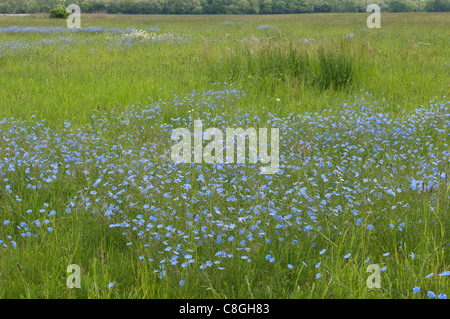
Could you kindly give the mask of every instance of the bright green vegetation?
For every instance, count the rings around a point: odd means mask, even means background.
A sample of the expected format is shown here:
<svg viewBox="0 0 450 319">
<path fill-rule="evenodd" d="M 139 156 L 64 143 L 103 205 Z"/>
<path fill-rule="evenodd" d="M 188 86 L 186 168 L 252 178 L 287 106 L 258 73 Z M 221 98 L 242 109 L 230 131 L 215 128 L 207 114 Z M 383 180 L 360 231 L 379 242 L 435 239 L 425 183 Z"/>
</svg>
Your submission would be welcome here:
<svg viewBox="0 0 450 319">
<path fill-rule="evenodd" d="M 235 114 L 238 108 L 251 107 L 252 114 L 266 120 L 270 111 L 279 117 L 333 109 L 338 112 L 344 102 L 353 103 L 356 96 L 365 96 L 382 113 L 401 116 L 429 104 L 432 99 L 448 100 L 450 84 L 449 14 L 412 13 L 408 14 L 382 14 L 382 29 L 367 29 L 366 14 L 340 14 L 249 16 L 170 16 L 82 15 L 82 27 L 160 29 L 155 31 L 134 32 L 132 37 L 109 33 L 0 33 L 0 118 L 29 120 L 33 116 L 64 136 L 64 121 L 71 122 L 73 130 L 93 124 L 92 114 L 98 116 L 113 111 L 116 115 L 126 110 L 128 105 L 153 101 L 169 101 L 175 95 L 183 97 L 195 90 L 208 91 L 217 87 L 214 83 L 231 83 L 246 94 L 235 102 L 224 98 L 224 109 L 207 110 L 213 112 Z M 190 268 L 169 268 L 165 279 L 159 279 L 154 263 L 138 260 L 141 254 L 156 257 L 159 247 L 143 248 L 142 244 L 125 245 L 135 239 L 133 235 L 123 236 L 120 229 L 112 229 L 104 216 L 81 210 L 65 215 L 68 203 L 85 187 L 91 187 L 96 178 L 89 180 L 82 173 L 86 168 L 93 177 L 99 170 L 93 163 L 75 169 L 75 178 L 64 183 L 64 168 L 59 171 L 58 180 L 37 190 L 30 190 L 25 182 L 12 185 L 23 201 L 18 202 L 4 188 L 10 183 L 0 174 L 0 221 L 33 220 L 26 213 L 27 208 L 37 212 L 48 202 L 57 213 L 50 232 L 39 228 L 37 238 L 25 238 L 13 249 L 0 247 L 0 298 L 425 298 L 427 290 L 449 294 L 448 276 L 435 276 L 449 269 L 449 190 L 398 193 L 394 199 L 371 206 L 363 204 L 357 217 L 346 205 L 338 217 L 331 214 L 318 217 L 323 229 L 299 234 L 299 244 L 278 242 L 252 247 L 252 263 L 240 258 L 225 259 L 222 264 L 226 270 Z M 16 18 L 0 16 L 0 26 L 65 27 L 65 22 L 38 16 Z M 367 289 L 366 257 L 388 269 L 382 273 L 382 289 Z M 114 129 L 105 133 L 97 146 L 112 145 L 114 137 L 125 133 L 138 134 L 131 126 L 111 122 Z M 73 263 L 82 266 L 81 289 L 67 289 L 67 266 Z M 236 248 L 239 243 L 224 240 L 225 244 L 212 251 L 207 247 L 192 247 L 195 255 L 214 261 L 216 251 Z M 129 149 L 142 146 L 144 140 L 151 145 L 160 137 L 153 127 L 146 127 L 136 137 L 137 146 L 130 142 Z M 163 122 L 187 114 L 191 107 L 169 105 L 162 109 Z M 363 157 L 360 168 L 370 159 L 373 134 L 353 136 L 357 142 L 368 146 L 363 156 L 353 150 L 350 154 Z M 439 134 L 431 129 L 426 133 L 440 151 L 448 148 L 448 131 Z M 273 185 L 291 185 L 305 179 L 306 168 L 294 176 L 281 176 Z M 413 138 L 407 149 L 421 148 L 419 155 L 426 157 L 429 146 L 425 138 L 416 145 Z M 367 177 L 381 181 L 389 175 L 376 175 L 390 165 L 367 169 Z M 400 165 L 412 162 L 395 158 L 402 152 L 393 146 L 385 151 Z M 25 180 L 27 174 L 22 170 L 7 172 L 9 180 Z M 256 189 L 265 179 L 240 183 L 243 188 Z M 156 205 L 177 207 L 178 202 L 159 197 Z M 0 158 L 10 155 L 6 140 L 0 140 Z M 450 172 L 448 160 L 437 165 L 440 172 Z M 51 156 L 54 144 L 42 150 L 43 157 Z M 123 155 L 123 160 L 133 168 L 133 156 Z M 222 199 L 213 197 L 208 204 L 211 209 Z M 269 252 L 278 259 L 270 264 L 265 258 Z M 127 214 L 138 214 L 138 209 L 125 208 Z M 404 208 L 396 202 L 411 202 L 415 204 Z M 422 293 L 415 295 L 411 289 L 420 286 Z M 302 156 L 315 156 L 303 147 Z M 6 132 L 10 126 L 0 124 L 0 132 Z M 195 184 L 192 193 L 202 190 L 200 184 Z M 191 171 L 192 181 L 199 177 L 196 171 Z M 399 219 L 407 224 L 400 232 Z M 185 220 L 173 222 L 179 229 Z M 5 239 L 3 230 L 0 223 L 0 239 Z M 430 206 L 427 202 L 436 198 L 437 204 Z M 145 120 L 130 123 L 145 126 Z M 412 174 L 413 169 L 408 167 L 404 174 Z M 365 192 L 354 201 L 364 200 Z M 444 119 L 437 119 L 436 125 L 442 125 Z M 110 282 L 115 282 L 115 288 L 107 288 Z M 288 211 L 290 202 L 282 201 Z M 399 184 L 404 177 L 395 175 Z M 221 203 L 220 209 L 225 212 L 227 207 Z M 325 182 L 318 185 L 325 192 Z M 366 230 L 369 225 L 375 226 L 373 231 Z M 323 255 L 316 247 L 327 250 Z M 315 279 L 320 269 L 322 278 Z M 433 272 L 433 279 L 424 277 Z M 224 187 L 232 191 L 230 183 Z M 321 262 L 319 270 L 314 267 Z"/>
<path fill-rule="evenodd" d="M 28 47 L 20 52 L 8 54 L 8 47 L 0 60 L 1 71 L 0 86 L 0 116 L 28 117 L 33 114 L 48 121 L 73 118 L 73 122 L 85 123 L 93 112 L 106 111 L 144 100 L 147 96 L 158 97 L 163 86 L 180 94 L 202 88 L 208 88 L 212 82 L 223 82 L 231 79 L 243 87 L 249 99 L 245 102 L 258 108 L 263 105 L 269 110 L 277 112 L 291 112 L 318 111 L 346 100 L 364 90 L 372 94 L 374 99 L 381 102 L 385 98 L 387 110 L 411 110 L 433 99 L 447 95 L 450 82 L 448 14 L 384 14 L 381 29 L 368 29 L 365 25 L 366 14 L 334 15 L 248 16 L 171 16 L 83 16 L 82 27 L 102 26 L 144 29 L 150 27 L 159 27 L 162 33 L 173 31 L 178 35 L 187 34 L 189 41 L 180 45 L 169 43 L 150 43 L 135 44 L 129 48 L 124 45 L 111 49 L 104 34 L 72 34 L 73 42 L 63 42 L 64 52 L 55 51 L 54 46 L 33 44 L 43 39 L 67 37 L 67 34 L 0 34 L 1 41 L 19 41 L 29 43 Z M 65 27 L 65 23 L 37 17 L 23 18 L 1 18 L 2 28 L 12 25 L 55 26 Z M 343 68 L 345 84 L 333 89 L 325 83 L 314 81 L 328 67 L 335 69 Z M 257 29 L 263 25 L 275 25 L 277 29 Z M 245 23 L 236 25 L 222 24 L 226 21 Z M 357 34 L 356 38 L 344 38 L 351 33 Z M 320 51 L 328 56 L 322 59 Z M 302 39 L 309 39 L 306 45 Z"/>
</svg>

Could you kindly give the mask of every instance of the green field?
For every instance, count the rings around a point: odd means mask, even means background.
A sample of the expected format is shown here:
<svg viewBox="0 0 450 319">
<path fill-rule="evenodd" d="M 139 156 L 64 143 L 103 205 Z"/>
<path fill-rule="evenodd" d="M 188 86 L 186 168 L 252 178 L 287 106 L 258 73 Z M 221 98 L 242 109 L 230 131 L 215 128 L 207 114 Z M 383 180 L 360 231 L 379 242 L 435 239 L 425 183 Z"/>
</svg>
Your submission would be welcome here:
<svg viewBox="0 0 450 319">
<path fill-rule="evenodd" d="M 381 29 L 368 29 L 366 23 L 367 14 L 348 14 L 171 16 L 147 15 L 81 15 L 81 26 L 85 31 L 67 31 L 65 21 L 38 15 L 0 18 L 0 298 L 429 298 L 428 291 L 442 298 L 449 293 L 450 171 L 449 125 L 450 61 L 450 15 L 446 13 L 382 14 Z M 202 119 L 205 127 L 280 127 L 281 173 L 261 176 L 257 165 L 175 164 L 169 160 L 171 128 L 187 127 L 190 131 L 193 119 Z M 68 264 L 81 265 L 81 288 L 69 289 L 66 284 Z M 366 283 L 368 264 L 380 265 L 381 288 L 369 288 Z M 125 222 L 129 227 L 110 227 Z"/>
</svg>

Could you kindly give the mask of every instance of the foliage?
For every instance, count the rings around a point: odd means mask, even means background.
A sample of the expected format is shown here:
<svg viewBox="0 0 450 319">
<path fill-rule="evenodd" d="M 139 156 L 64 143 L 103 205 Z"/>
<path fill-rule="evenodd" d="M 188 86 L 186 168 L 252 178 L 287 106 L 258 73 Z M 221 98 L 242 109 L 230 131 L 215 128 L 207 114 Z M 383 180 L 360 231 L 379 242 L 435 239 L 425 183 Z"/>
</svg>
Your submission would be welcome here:
<svg viewBox="0 0 450 319">
<path fill-rule="evenodd" d="M 442 297 L 449 292 L 449 133 L 449 29 L 444 27 L 448 17 L 440 13 L 388 14 L 382 29 L 366 29 L 363 14 L 208 16 L 85 15 L 82 20 L 91 27 L 71 30 L 45 15 L 28 18 L 0 17 L 0 270 L 0 298 L 243 298 L 427 298 L 427 291 Z M 168 160 L 171 129 L 175 127 L 192 128 L 192 121 L 201 118 L 207 127 L 280 127 L 280 175 L 263 176 L 251 165 L 176 165 Z M 369 289 L 366 284 L 368 264 L 381 266 L 381 289 Z M 68 264 L 81 265 L 81 289 L 67 289 Z M 27 27 L 19 26 L 26 19 Z"/>
<path fill-rule="evenodd" d="M 66 18 L 69 16 L 69 12 L 68 12 L 66 7 L 62 5 L 57 5 L 57 6 L 50 10 L 50 17 L 53 18 Z"/>
<path fill-rule="evenodd" d="M 252 0 L 62 0 L 0 0 L 0 13 L 23 13 L 46 12 L 58 4 L 68 5 L 74 3 L 80 5 L 82 12 L 88 13 L 97 12 L 133 14 L 248 14 L 275 14 L 298 13 L 308 13 L 315 12 L 319 13 L 334 12 L 364 12 L 371 2 L 366 0 Z M 386 0 L 378 3 L 384 12 L 432 11 L 450 11 L 450 0 Z"/>
</svg>

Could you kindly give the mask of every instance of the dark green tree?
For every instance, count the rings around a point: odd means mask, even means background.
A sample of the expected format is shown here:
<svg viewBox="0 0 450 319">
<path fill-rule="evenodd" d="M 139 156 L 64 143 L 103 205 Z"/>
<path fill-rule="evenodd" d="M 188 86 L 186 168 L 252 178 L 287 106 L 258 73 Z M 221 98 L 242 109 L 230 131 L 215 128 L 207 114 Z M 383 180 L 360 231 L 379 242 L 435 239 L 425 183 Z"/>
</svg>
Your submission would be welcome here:
<svg viewBox="0 0 450 319">
<path fill-rule="evenodd" d="M 450 0 L 428 0 L 425 6 L 425 10 L 429 12 L 450 12 Z"/>
</svg>

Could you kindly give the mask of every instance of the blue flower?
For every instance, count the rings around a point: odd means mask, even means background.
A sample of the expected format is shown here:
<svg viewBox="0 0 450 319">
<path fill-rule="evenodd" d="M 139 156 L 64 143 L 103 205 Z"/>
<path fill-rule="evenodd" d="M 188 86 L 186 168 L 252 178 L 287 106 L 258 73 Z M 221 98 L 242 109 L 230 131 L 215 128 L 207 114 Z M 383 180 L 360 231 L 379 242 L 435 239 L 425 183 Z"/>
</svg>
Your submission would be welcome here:
<svg viewBox="0 0 450 319">
<path fill-rule="evenodd" d="M 413 292 L 416 293 L 420 293 L 421 288 L 416 286 L 416 287 L 413 288 Z"/>
</svg>

